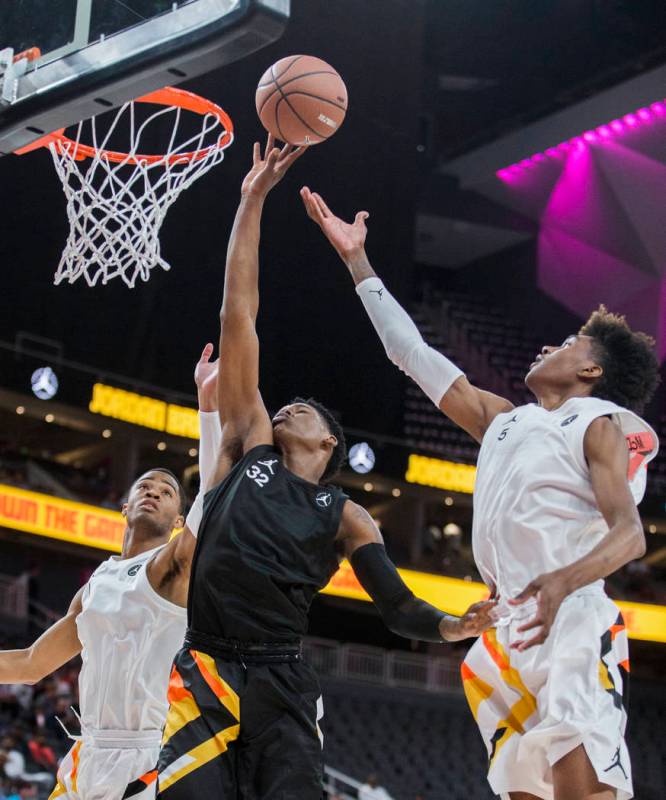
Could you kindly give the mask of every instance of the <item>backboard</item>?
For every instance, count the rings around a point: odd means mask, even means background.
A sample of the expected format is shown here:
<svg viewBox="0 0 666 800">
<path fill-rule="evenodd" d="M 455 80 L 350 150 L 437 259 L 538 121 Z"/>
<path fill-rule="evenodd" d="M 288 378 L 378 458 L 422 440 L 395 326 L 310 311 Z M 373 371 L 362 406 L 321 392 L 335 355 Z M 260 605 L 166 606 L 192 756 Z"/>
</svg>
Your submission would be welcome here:
<svg viewBox="0 0 666 800">
<path fill-rule="evenodd" d="M 278 39 L 286 26 L 290 13 L 290 0 L 107 0 L 10 0 L 3 10 L 0 32 L 0 155 L 10 153 L 49 133 L 162 87 L 178 83 L 237 60 Z M 24 51 L 31 51 L 31 59 L 16 57 Z"/>
</svg>

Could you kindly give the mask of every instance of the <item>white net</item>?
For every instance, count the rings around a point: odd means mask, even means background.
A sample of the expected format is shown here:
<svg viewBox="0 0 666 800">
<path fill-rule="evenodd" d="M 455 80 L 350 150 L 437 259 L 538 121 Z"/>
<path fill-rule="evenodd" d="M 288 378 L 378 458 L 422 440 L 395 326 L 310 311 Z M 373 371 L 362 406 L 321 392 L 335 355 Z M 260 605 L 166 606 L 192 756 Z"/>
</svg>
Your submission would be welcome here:
<svg viewBox="0 0 666 800">
<path fill-rule="evenodd" d="M 100 120 L 94 117 L 79 124 L 73 139 L 63 139 L 50 144 L 49 148 L 65 192 L 70 232 L 54 279 L 55 285 L 65 281 L 72 283 L 83 277 L 90 287 L 119 277 L 132 289 L 139 278 L 146 282 L 155 266 L 169 271 L 170 266 L 161 256 L 159 233 L 168 210 L 182 192 L 224 158 L 224 151 L 234 138 L 214 113 L 199 116 L 179 107 L 162 107 L 141 122 L 137 122 L 137 106 L 148 107 L 135 101 L 127 103 L 118 110 L 105 133 L 99 136 Z M 155 136 L 155 128 L 162 130 L 165 122 L 172 124 L 169 142 L 164 157 L 142 156 L 143 144 Z M 106 155 L 110 144 L 121 133 L 130 144 L 125 154 Z M 186 138 L 180 133 L 184 116 L 201 121 L 200 130 Z M 83 143 L 90 141 L 96 152 L 89 158 L 81 158 Z"/>
</svg>

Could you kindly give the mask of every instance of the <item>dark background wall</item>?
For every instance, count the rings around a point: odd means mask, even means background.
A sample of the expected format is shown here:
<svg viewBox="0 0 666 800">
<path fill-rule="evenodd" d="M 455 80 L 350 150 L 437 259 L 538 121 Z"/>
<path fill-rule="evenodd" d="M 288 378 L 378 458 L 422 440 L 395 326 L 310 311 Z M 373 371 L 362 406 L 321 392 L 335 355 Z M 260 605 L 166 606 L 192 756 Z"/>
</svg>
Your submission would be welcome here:
<svg viewBox="0 0 666 800">
<path fill-rule="evenodd" d="M 422 2 L 371 2 L 310 0 L 293 4 L 294 17 L 283 40 L 256 55 L 185 86 L 221 104 L 234 119 L 236 138 L 223 163 L 186 192 L 169 212 L 162 234 L 163 252 L 173 269 L 168 273 L 157 270 L 149 282 L 131 291 L 116 283 L 89 289 L 80 284 L 53 286 L 51 282 L 66 235 L 64 199 L 47 151 L 0 160 L 0 194 L 8 223 L 0 240 L 3 295 L 0 339 L 11 340 L 19 329 L 65 342 L 65 356 L 175 389 L 190 391 L 192 367 L 204 342 L 217 337 L 226 244 L 237 202 L 240 183 L 250 161 L 252 142 L 263 135 L 254 107 L 254 87 L 267 65 L 289 53 L 309 52 L 327 60 L 341 72 L 349 88 L 350 110 L 343 128 L 333 140 L 307 154 L 268 201 L 263 225 L 260 331 L 262 347 L 262 383 L 267 403 L 274 408 L 297 393 L 313 394 L 342 412 L 347 425 L 390 431 L 399 415 L 400 396 L 391 390 L 396 376 L 382 355 L 344 267 L 304 212 L 297 190 L 305 183 L 320 191 L 339 214 L 349 217 L 362 206 L 371 212 L 369 251 L 388 282 L 403 297 L 410 293 L 413 213 L 419 182 L 418 125 L 421 85 L 423 6 Z"/>
</svg>

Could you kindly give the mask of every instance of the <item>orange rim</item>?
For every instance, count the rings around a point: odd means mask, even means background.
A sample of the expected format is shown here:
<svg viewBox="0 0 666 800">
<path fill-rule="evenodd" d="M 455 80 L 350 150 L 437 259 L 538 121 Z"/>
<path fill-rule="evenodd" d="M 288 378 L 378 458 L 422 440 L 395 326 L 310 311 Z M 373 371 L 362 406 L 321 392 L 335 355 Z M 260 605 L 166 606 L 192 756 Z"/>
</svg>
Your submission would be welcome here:
<svg viewBox="0 0 666 800">
<path fill-rule="evenodd" d="M 131 156 L 126 153 L 101 149 L 79 143 L 65 135 L 63 127 L 16 151 L 16 155 L 22 155 L 42 147 L 48 147 L 55 143 L 61 151 L 70 151 L 74 160 L 83 160 L 98 155 L 109 161 L 117 163 L 126 162 L 130 164 L 154 164 L 160 162 L 173 164 L 204 159 L 214 150 L 223 149 L 231 143 L 233 136 L 233 123 L 228 115 L 221 107 L 209 100 L 193 93 L 173 87 L 164 88 L 137 98 L 134 102 L 162 105 L 168 107 L 178 107 L 203 116 L 210 114 L 216 117 L 225 130 L 215 144 L 200 150 L 170 155 L 162 154 L 147 155 L 141 154 Z"/>
</svg>

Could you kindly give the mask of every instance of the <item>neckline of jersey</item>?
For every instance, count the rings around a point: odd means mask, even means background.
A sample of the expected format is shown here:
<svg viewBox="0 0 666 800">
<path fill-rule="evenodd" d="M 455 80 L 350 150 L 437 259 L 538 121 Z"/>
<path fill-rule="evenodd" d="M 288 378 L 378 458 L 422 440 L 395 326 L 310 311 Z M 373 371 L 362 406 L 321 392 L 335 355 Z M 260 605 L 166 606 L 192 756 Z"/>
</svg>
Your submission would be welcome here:
<svg viewBox="0 0 666 800">
<path fill-rule="evenodd" d="M 327 485 L 312 482 L 298 475 L 286 466 L 284 455 L 274 443 L 271 446 L 272 450 L 280 457 L 280 462 L 287 476 L 314 489 L 319 489 L 319 490 L 327 488 Z"/>
<path fill-rule="evenodd" d="M 303 478 L 295 473 L 291 470 L 287 468 L 282 457 L 282 465 L 288 477 L 289 477 L 312 488 L 321 490 L 327 487 L 321 484 L 314 483 Z"/>
<path fill-rule="evenodd" d="M 529 404 L 531 406 L 545 413 L 550 414 L 555 414 L 561 411 L 570 403 L 573 401 L 584 399 L 586 399 L 582 397 L 570 397 L 559 406 L 551 410 L 546 409 L 542 406 L 537 403 L 533 403 Z"/>
<path fill-rule="evenodd" d="M 128 562 L 142 557 L 146 555 L 152 554 L 164 546 L 165 545 L 158 545 L 158 546 L 149 550 L 144 551 L 136 555 L 129 557 L 121 558 L 120 555 L 111 555 L 108 560 L 112 561 L 113 563 L 117 563 Z"/>
</svg>

